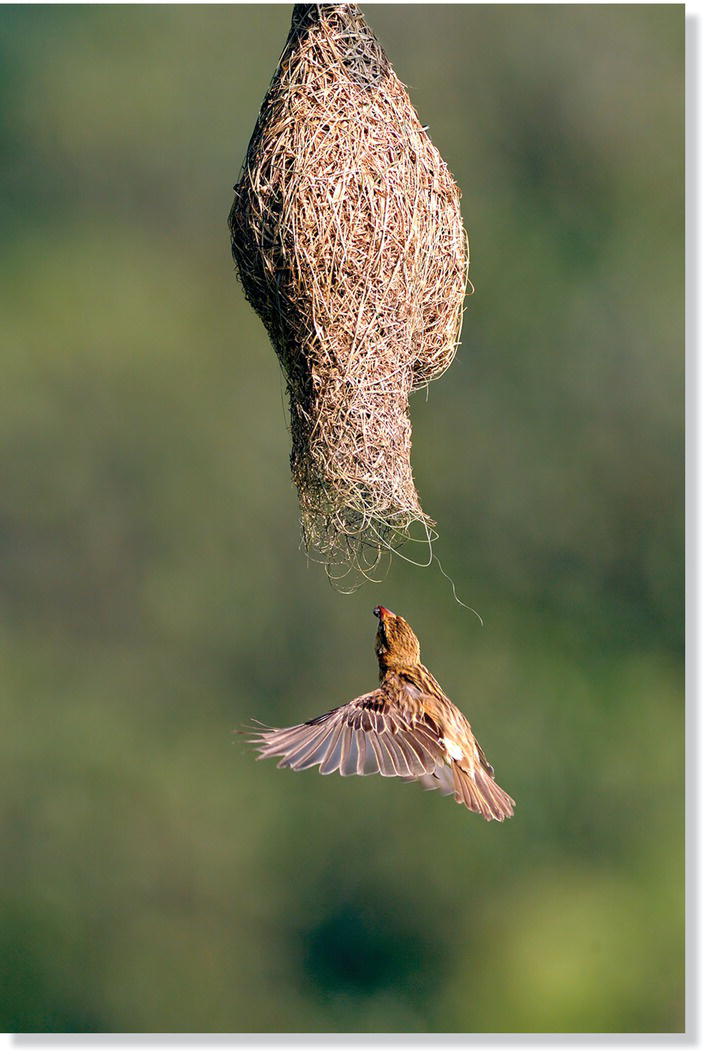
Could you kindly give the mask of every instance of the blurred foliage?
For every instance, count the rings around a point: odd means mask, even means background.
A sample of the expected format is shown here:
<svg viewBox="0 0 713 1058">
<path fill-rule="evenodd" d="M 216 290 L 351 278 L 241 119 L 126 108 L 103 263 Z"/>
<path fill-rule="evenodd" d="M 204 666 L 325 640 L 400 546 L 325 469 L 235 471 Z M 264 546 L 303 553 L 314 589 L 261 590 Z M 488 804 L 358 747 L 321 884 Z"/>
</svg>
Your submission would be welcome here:
<svg viewBox="0 0 713 1058">
<path fill-rule="evenodd" d="M 4 7 L 0 13 L 1 187 L 0 594 L 1 816 L 0 1021 L 3 1031 L 646 1031 L 681 1031 L 683 1015 L 683 6 L 368 6 L 365 10 L 462 188 L 473 283 L 458 360 L 445 377 L 413 402 L 415 475 L 426 509 L 439 519 L 438 553 L 463 599 L 484 614 L 485 626 L 456 604 L 441 572 L 395 562 L 385 583 L 343 598 L 301 553 L 279 365 L 233 278 L 225 221 L 244 150 L 289 25 L 288 6 Z M 375 685 L 372 607 L 379 602 L 407 615 L 423 640 L 425 659 L 468 715 L 519 809 L 511 823 L 488 826 L 451 802 L 394 781 L 295 775 L 257 764 L 230 731 L 252 715 L 272 724 L 302 720 Z"/>
</svg>

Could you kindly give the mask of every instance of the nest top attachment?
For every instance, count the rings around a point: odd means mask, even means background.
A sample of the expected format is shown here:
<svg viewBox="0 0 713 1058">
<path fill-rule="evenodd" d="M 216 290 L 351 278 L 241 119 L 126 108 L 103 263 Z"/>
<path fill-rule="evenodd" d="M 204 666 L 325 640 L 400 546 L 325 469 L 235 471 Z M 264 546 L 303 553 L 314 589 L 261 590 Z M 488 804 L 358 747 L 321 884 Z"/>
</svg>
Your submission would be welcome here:
<svg viewBox="0 0 713 1058">
<path fill-rule="evenodd" d="M 265 324 L 285 375 L 290 404 L 292 439 L 291 467 L 300 502 L 304 542 L 309 553 L 324 562 L 332 578 L 369 576 L 381 558 L 412 538 L 414 523 L 421 524 L 421 538 L 431 539 L 433 523 L 422 510 L 412 478 L 408 393 L 427 384 L 448 369 L 458 345 L 468 270 L 468 246 L 460 212 L 458 186 L 428 136 L 380 44 L 355 4 L 298 4 L 294 8 L 289 36 L 253 132 L 229 217 L 233 255 L 247 298 Z"/>
</svg>

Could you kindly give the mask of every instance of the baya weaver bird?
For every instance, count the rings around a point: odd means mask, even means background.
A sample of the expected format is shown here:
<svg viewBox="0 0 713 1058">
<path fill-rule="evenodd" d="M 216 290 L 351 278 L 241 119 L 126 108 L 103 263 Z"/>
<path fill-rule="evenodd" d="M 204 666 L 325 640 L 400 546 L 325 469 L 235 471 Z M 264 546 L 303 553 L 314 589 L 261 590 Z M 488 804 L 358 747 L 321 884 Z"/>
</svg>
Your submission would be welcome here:
<svg viewBox="0 0 713 1058">
<path fill-rule="evenodd" d="M 307 722 L 284 728 L 264 728 L 254 732 L 253 742 L 260 747 L 259 759 L 281 757 L 279 765 L 298 771 L 319 765 L 320 773 L 397 776 L 407 781 L 419 780 L 426 789 L 437 789 L 489 820 L 502 820 L 513 815 L 514 800 L 494 782 L 494 772 L 463 713 L 451 702 L 429 670 L 421 663 L 419 641 L 406 620 L 380 605 L 373 612 L 379 620 L 375 646 L 381 681 L 378 688 Z"/>
</svg>

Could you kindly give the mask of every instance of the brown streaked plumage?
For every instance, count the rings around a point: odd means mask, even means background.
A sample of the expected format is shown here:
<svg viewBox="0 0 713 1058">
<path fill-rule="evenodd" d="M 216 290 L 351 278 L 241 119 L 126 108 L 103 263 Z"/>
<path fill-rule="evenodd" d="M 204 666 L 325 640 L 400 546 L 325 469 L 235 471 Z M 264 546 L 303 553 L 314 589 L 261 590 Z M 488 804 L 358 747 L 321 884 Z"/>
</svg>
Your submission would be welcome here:
<svg viewBox="0 0 713 1058">
<path fill-rule="evenodd" d="M 281 757 L 279 766 L 300 770 L 318 765 L 322 775 L 337 771 L 342 775 L 379 773 L 385 776 L 398 776 L 408 781 L 418 779 L 426 789 L 437 789 L 489 820 L 502 820 L 513 815 L 514 800 L 494 782 L 494 773 L 471 729 L 468 720 L 448 698 L 429 670 L 421 663 L 419 642 L 406 620 L 380 605 L 373 612 L 380 619 L 375 644 L 382 684 L 378 688 L 316 718 L 291 727 L 260 729 L 252 740 L 261 750 L 259 759 Z"/>
</svg>

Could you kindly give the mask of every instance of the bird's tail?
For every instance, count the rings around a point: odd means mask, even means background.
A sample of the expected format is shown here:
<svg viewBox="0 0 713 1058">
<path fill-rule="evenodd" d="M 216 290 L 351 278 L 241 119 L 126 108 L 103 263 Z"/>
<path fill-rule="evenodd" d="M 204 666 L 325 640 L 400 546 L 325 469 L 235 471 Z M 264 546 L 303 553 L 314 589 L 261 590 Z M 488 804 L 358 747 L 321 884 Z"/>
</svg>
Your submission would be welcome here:
<svg viewBox="0 0 713 1058">
<path fill-rule="evenodd" d="M 476 767 L 472 775 L 465 771 L 454 761 L 452 765 L 452 776 L 454 797 L 457 803 L 462 803 L 471 811 L 479 813 L 487 820 L 496 820 L 501 821 L 513 815 L 515 802 L 494 780 L 488 773 Z"/>
</svg>

